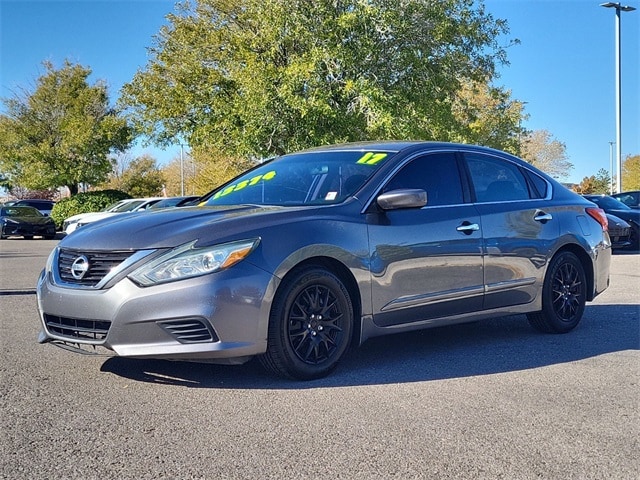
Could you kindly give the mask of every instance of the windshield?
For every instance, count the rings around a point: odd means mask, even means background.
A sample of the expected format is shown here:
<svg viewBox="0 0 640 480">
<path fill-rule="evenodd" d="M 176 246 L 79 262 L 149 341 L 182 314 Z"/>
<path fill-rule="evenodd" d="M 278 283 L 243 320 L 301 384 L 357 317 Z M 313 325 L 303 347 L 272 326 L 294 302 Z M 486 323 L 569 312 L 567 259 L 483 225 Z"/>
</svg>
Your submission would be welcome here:
<svg viewBox="0 0 640 480">
<path fill-rule="evenodd" d="M 619 201 L 611 197 L 607 196 L 596 196 L 594 197 L 588 197 L 589 200 L 595 203 L 599 206 L 604 209 L 630 210 L 630 207 Z"/>
<path fill-rule="evenodd" d="M 112 211 L 119 206 L 127 202 L 122 200 L 111 204 L 102 210 L 100 211 L 107 212 L 108 212 Z"/>
<path fill-rule="evenodd" d="M 139 206 L 145 202 L 145 200 L 137 200 L 135 201 L 131 201 L 124 203 L 110 211 L 114 212 L 127 212 L 132 211 Z"/>
<path fill-rule="evenodd" d="M 2 208 L 1 216 L 12 217 L 42 217 L 43 215 L 36 209 L 32 207 L 27 207 L 14 206 Z"/>
<path fill-rule="evenodd" d="M 376 151 L 325 151 L 293 154 L 277 158 L 235 179 L 217 190 L 205 205 L 232 205 L 237 204 L 284 205 L 332 204 L 341 202 L 358 190 L 368 179 L 393 153 Z"/>
</svg>

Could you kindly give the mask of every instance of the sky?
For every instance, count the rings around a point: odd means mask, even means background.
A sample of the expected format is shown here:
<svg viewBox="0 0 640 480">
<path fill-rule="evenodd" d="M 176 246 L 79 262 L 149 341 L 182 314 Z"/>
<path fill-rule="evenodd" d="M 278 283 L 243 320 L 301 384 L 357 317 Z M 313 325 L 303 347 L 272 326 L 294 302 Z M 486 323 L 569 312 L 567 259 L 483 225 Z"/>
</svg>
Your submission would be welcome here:
<svg viewBox="0 0 640 480">
<path fill-rule="evenodd" d="M 509 65 L 500 67 L 500 77 L 493 83 L 511 91 L 513 99 L 524 102 L 528 118 L 522 126 L 530 130 L 548 130 L 553 138 L 565 144 L 568 159 L 575 166 L 563 180 L 576 183 L 602 169 L 609 170 L 612 150 L 615 165 L 615 145 L 611 151 L 610 142 L 616 141 L 615 94 L 615 9 L 601 7 L 599 0 L 484 0 L 487 12 L 508 22 L 510 34 L 499 39 L 504 46 L 516 37 L 521 43 L 507 48 Z M 106 80 L 112 104 L 118 99 L 120 87 L 131 80 L 136 71 L 145 68 L 149 59 L 147 49 L 163 24 L 167 24 L 166 15 L 174 11 L 174 0 L 0 0 L 0 97 L 7 98 L 24 89 L 32 91 L 38 77 L 45 73 L 42 61 L 50 61 L 59 69 L 66 59 L 93 70 L 89 81 Z M 622 90 L 622 157 L 640 154 L 640 0 L 625 0 L 621 4 L 636 7 L 637 11 L 621 13 Z M 179 156 L 179 147 L 164 150 L 138 145 L 132 151 L 133 156 L 148 153 L 164 164 Z"/>
</svg>

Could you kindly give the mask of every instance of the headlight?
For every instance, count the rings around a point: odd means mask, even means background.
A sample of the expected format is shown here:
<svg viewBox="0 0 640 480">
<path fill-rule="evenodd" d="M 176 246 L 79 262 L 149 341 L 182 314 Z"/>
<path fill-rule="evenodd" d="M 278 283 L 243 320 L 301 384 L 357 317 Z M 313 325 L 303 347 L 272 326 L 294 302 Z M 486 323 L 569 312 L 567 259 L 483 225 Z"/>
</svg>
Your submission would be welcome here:
<svg viewBox="0 0 640 480">
<path fill-rule="evenodd" d="M 259 239 L 253 239 L 201 248 L 194 248 L 196 241 L 183 245 L 172 250 L 134 271 L 129 278 L 141 286 L 150 286 L 156 284 L 165 283 L 208 274 L 228 268 L 246 258 L 256 247 L 259 243 Z"/>
<path fill-rule="evenodd" d="M 45 271 L 48 273 L 52 272 L 54 268 L 55 259 L 59 250 L 56 248 L 54 248 L 49 255 L 46 262 L 45 267 Z"/>
</svg>

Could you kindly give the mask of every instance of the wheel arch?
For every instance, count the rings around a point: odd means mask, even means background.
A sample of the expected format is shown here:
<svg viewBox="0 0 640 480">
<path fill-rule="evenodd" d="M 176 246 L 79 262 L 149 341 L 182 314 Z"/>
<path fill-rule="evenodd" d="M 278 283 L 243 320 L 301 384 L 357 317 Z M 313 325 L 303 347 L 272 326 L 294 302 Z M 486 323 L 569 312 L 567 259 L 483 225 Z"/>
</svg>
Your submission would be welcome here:
<svg viewBox="0 0 640 480">
<path fill-rule="evenodd" d="M 355 277 L 351 271 L 345 264 L 334 258 L 323 256 L 314 256 L 306 259 L 300 262 L 290 269 L 281 280 L 275 292 L 274 298 L 277 298 L 281 293 L 283 287 L 286 283 L 287 278 L 293 275 L 302 269 L 317 267 L 323 268 L 329 271 L 342 281 L 350 296 L 353 308 L 353 314 L 354 322 L 352 334 L 351 345 L 353 347 L 357 346 L 360 337 L 362 326 L 362 302 L 360 290 Z M 272 302 L 272 309 L 275 302 Z"/>
<path fill-rule="evenodd" d="M 571 252 L 577 257 L 583 268 L 587 283 L 587 301 L 592 301 L 595 297 L 595 285 L 593 261 L 589 255 L 581 246 L 574 244 L 566 244 L 557 251 L 555 253 L 548 263 L 548 266 L 554 258 L 565 252 Z"/>
</svg>

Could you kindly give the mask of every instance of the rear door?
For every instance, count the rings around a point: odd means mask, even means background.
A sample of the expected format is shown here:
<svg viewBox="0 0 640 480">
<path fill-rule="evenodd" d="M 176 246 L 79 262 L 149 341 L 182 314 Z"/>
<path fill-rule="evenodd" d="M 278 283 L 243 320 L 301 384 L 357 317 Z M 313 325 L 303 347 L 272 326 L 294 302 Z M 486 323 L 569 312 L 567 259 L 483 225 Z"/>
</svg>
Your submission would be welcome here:
<svg viewBox="0 0 640 480">
<path fill-rule="evenodd" d="M 550 189 L 548 182 L 537 175 L 505 159 L 484 153 L 466 152 L 465 156 L 476 197 L 476 207 L 480 214 L 484 236 L 485 263 L 484 270 L 486 290 L 484 309 L 530 303 L 539 292 L 548 258 L 560 231 L 559 213 L 546 198 Z"/>
<path fill-rule="evenodd" d="M 473 204 L 465 203 L 456 152 L 441 152 L 419 155 L 403 166 L 383 188 L 383 192 L 406 188 L 424 189 L 427 193 L 427 205 L 422 208 L 392 210 L 368 215 L 374 322 L 380 326 L 392 326 L 478 310 L 482 308 L 484 290 L 483 282 L 482 233 L 480 226 L 480 217 Z"/>
</svg>

